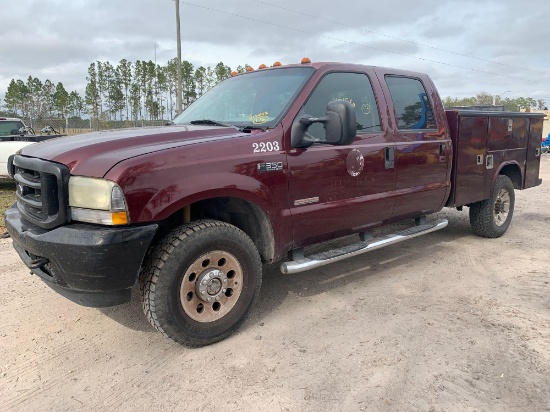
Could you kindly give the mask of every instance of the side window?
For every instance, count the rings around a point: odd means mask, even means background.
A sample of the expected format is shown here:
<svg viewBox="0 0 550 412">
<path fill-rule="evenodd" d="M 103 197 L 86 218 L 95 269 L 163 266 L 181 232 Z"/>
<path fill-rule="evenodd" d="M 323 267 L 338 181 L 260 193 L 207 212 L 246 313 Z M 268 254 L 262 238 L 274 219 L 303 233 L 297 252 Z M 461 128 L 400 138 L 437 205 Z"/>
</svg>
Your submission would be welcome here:
<svg viewBox="0 0 550 412">
<path fill-rule="evenodd" d="M 327 104 L 332 101 L 339 100 L 344 100 L 349 102 L 355 109 L 358 134 L 367 132 L 380 131 L 381 129 L 378 107 L 376 101 L 370 81 L 367 75 L 356 73 L 332 73 L 325 76 L 320 82 L 310 96 L 303 109 L 305 113 L 315 117 L 321 117 L 326 114 Z M 325 132 L 323 124 L 315 123 L 309 127 L 308 132 L 320 141 L 324 141 L 325 137 Z"/>
<path fill-rule="evenodd" d="M 400 130 L 407 129 L 432 129 L 436 127 L 432 108 L 426 92 L 421 82 L 417 79 L 403 77 L 387 76 L 385 79 L 390 91 L 398 121 L 398 127 Z"/>
</svg>

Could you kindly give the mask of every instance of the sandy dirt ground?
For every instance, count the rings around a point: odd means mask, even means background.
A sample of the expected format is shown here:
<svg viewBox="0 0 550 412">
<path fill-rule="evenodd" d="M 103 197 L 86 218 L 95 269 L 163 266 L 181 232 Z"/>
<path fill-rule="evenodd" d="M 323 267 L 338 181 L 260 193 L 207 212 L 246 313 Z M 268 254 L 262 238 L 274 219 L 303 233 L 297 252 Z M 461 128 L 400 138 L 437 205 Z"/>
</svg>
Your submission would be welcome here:
<svg viewBox="0 0 550 412">
<path fill-rule="evenodd" d="M 153 330 L 142 314 L 136 292 L 130 304 L 102 310 L 79 307 L 56 294 L 25 268 L 7 240 L 0 241 L 0 405 L 2 411 L 303 411 L 546 411 L 550 409 L 550 156 L 543 156 L 541 174 L 545 182 L 537 188 L 517 193 L 514 220 L 505 237 L 489 240 L 472 235 L 466 211 L 445 210 L 437 216 L 450 219 L 447 229 L 365 255 L 298 275 L 281 275 L 274 266 L 265 269 L 261 298 L 240 332 L 211 347 L 191 350 L 172 343 Z"/>
</svg>

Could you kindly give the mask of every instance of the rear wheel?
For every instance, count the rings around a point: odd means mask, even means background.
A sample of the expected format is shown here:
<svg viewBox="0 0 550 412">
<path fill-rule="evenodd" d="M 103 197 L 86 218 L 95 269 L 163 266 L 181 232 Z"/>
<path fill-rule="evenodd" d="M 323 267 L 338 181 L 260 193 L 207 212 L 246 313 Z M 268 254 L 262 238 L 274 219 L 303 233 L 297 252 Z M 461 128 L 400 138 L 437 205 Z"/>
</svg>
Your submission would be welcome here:
<svg viewBox="0 0 550 412">
<path fill-rule="evenodd" d="M 243 323 L 259 293 L 261 282 L 262 268 L 258 251 L 249 237 L 235 226 L 215 220 L 200 220 L 173 230 L 157 245 L 149 256 L 140 277 L 140 284 L 143 309 L 150 323 L 163 334 L 175 341 L 190 347 L 204 346 L 220 340 L 230 335 Z"/>
<path fill-rule="evenodd" d="M 469 213 L 471 226 L 475 234 L 485 237 L 494 238 L 502 236 L 508 228 L 512 220 L 515 202 L 515 194 L 513 184 L 509 177 L 500 174 L 497 178 L 491 198 L 470 205 L 470 211 Z"/>
</svg>

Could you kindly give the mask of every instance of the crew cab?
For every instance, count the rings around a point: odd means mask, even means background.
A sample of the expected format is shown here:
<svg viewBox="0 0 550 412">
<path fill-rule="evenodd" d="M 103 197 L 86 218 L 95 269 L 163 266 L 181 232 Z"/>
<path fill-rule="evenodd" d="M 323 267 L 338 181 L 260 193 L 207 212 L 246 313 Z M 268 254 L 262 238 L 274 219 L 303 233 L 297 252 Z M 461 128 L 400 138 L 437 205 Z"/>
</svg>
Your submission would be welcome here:
<svg viewBox="0 0 550 412">
<path fill-rule="evenodd" d="M 318 267 L 444 228 L 447 220 L 427 218 L 444 207 L 469 208 L 471 227 L 476 234 L 490 238 L 504 235 L 510 224 L 515 206 L 514 191 L 538 186 L 543 114 L 445 111 L 433 82 L 426 74 L 386 68 L 337 63 L 312 63 L 306 60 L 300 64 L 259 69 L 225 79 L 182 113 L 169 126 L 98 132 L 31 145 L 10 160 L 9 171 L 17 182 L 17 201 L 6 213 L 6 223 L 15 248 L 26 265 L 56 291 L 85 306 L 110 306 L 128 302 L 132 286 L 139 284 L 144 312 L 153 326 L 167 337 L 191 347 L 206 345 L 227 337 L 244 321 L 260 291 L 263 263 L 280 262 L 281 272 L 291 274 Z M 352 234 L 358 235 L 356 244 L 311 255 L 303 252 L 307 246 Z M 409 229 L 375 238 L 373 228 L 404 220 L 412 222 Z"/>
</svg>

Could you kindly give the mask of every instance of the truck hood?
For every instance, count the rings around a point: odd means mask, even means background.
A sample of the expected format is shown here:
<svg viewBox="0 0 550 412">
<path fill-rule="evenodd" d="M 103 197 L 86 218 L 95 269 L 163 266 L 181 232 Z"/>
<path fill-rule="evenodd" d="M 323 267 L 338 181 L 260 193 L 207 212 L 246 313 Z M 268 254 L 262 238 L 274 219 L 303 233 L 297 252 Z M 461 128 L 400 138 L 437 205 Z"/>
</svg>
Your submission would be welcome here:
<svg viewBox="0 0 550 412">
<path fill-rule="evenodd" d="M 109 169 L 121 161 L 134 157 L 154 152 L 182 146 L 190 145 L 217 140 L 222 140 L 244 135 L 245 134 L 231 127 L 222 127 L 195 125 L 174 125 L 174 126 L 135 128 L 96 132 L 58 138 L 28 146 L 22 149 L 21 154 L 63 164 L 69 167 L 71 174 L 94 177 L 103 177 Z"/>
</svg>

